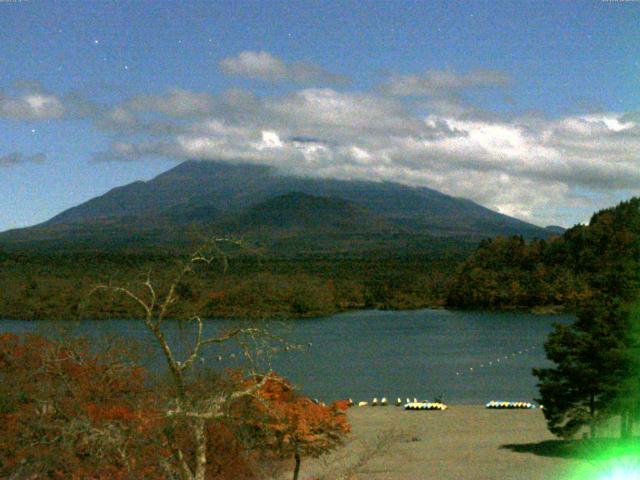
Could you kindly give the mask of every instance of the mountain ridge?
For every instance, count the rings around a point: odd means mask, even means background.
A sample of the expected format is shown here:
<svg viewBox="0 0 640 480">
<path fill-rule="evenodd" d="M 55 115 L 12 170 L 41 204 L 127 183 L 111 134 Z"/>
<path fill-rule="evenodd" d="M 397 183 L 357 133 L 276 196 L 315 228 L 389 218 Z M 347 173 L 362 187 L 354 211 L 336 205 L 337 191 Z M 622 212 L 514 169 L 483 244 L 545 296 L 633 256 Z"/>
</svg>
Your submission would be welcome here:
<svg viewBox="0 0 640 480">
<path fill-rule="evenodd" d="M 426 187 L 414 187 L 392 182 L 326 179 L 285 175 L 271 167 L 240 163 L 188 160 L 148 181 L 138 181 L 112 189 L 106 193 L 62 212 L 43 223 L 30 227 L 0 233 L 0 244 L 32 244 L 42 241 L 53 243 L 93 242 L 97 246 L 108 244 L 111 236 L 127 243 L 127 233 L 148 245 L 176 242 L 187 225 L 227 232 L 231 234 L 244 233 L 255 236 L 289 236 L 328 235 L 348 237 L 353 236 L 418 235 L 426 238 L 451 237 L 472 241 L 498 235 L 521 235 L 526 238 L 545 238 L 557 233 L 557 229 L 546 229 L 493 211 L 470 200 L 450 196 Z"/>
</svg>

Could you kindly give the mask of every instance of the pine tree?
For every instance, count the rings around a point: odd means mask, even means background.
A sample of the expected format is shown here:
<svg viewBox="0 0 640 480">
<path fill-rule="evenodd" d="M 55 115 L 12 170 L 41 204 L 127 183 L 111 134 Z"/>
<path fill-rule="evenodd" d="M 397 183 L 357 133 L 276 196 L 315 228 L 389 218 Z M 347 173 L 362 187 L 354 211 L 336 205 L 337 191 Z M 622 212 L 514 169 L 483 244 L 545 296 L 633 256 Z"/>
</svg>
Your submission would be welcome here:
<svg viewBox="0 0 640 480">
<path fill-rule="evenodd" d="M 599 421 L 618 414 L 621 418 L 621 435 L 626 436 L 632 433 L 633 424 L 640 416 L 640 322 L 638 302 L 640 288 L 640 198 L 634 198 L 615 207 L 595 213 L 588 227 L 574 228 L 564 236 L 567 255 L 574 271 L 586 274 L 591 294 L 579 309 L 577 321 L 571 325 L 557 325 L 545 344 L 548 359 L 556 364 L 554 368 L 535 369 L 533 374 L 539 378 L 539 388 L 549 429 L 556 435 L 570 437 L 589 424 L 593 438 Z"/>
<path fill-rule="evenodd" d="M 550 432 L 563 437 L 571 437 L 584 426 L 589 426 L 592 438 L 596 436 L 596 427 L 599 421 L 612 415 L 623 384 L 629 370 L 626 339 L 627 323 L 625 310 L 619 305 L 600 299 L 591 301 L 580 313 L 578 321 L 571 325 L 557 325 L 545 344 L 547 358 L 557 365 L 552 368 L 534 369 L 534 375 L 538 377 L 541 397 L 538 401 L 544 406 L 544 413 Z"/>
</svg>

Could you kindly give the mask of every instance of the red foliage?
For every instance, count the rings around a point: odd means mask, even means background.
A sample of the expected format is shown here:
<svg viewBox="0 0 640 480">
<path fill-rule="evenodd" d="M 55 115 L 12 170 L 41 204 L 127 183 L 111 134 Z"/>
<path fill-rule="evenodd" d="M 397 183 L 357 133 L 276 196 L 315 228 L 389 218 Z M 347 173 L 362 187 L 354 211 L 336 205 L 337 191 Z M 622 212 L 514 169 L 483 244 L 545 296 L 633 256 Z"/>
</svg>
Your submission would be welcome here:
<svg viewBox="0 0 640 480">
<path fill-rule="evenodd" d="M 0 338 L 0 422 L 3 426 L 0 436 L 0 477 L 86 479 L 165 477 L 156 460 L 164 453 L 153 432 L 158 426 L 158 413 L 144 383 L 144 371 L 120 360 L 125 352 L 115 351 L 93 354 L 85 341 L 52 341 L 39 336 L 27 336 L 23 338 L 10 334 L 2 334 Z"/>
<path fill-rule="evenodd" d="M 332 407 L 338 410 L 345 412 L 348 410 L 349 406 L 349 400 L 337 400 L 332 403 Z"/>
<path fill-rule="evenodd" d="M 225 291 L 213 291 L 209 292 L 209 298 L 212 300 L 220 300 L 224 298 L 226 294 Z"/>
<path fill-rule="evenodd" d="M 259 394 L 266 402 L 253 402 L 253 407 L 265 416 L 260 423 L 266 437 L 268 446 L 281 457 L 291 457 L 295 455 L 317 457 L 339 446 L 350 429 L 342 404 L 338 401 L 329 406 L 318 404 L 310 399 L 295 392 L 290 383 L 281 377 L 275 377 L 266 382 L 264 386 L 260 389 Z"/>
<path fill-rule="evenodd" d="M 170 389 L 148 386 L 144 369 L 122 359 L 127 357 L 124 348 L 94 354 L 84 340 L 49 340 L 39 336 L 19 336 L 0 333 L 0 478 L 109 479 L 168 478 L 166 464 L 176 465 L 171 455 L 179 447 L 188 463 L 194 460 L 195 445 L 189 418 L 169 418 L 165 411 L 172 399 Z M 337 446 L 349 428 L 340 401 L 329 407 L 319 405 L 296 393 L 286 380 L 274 376 L 258 392 L 259 401 L 253 397 L 234 403 L 231 418 L 207 421 L 207 479 L 230 480 L 246 480 L 268 476 L 264 469 L 277 469 L 281 458 L 310 455 L 317 456 Z M 188 386 L 195 402 L 213 388 L 222 391 L 237 391 L 253 384 L 244 380 L 238 370 L 223 373 L 219 386 L 201 382 Z"/>
</svg>

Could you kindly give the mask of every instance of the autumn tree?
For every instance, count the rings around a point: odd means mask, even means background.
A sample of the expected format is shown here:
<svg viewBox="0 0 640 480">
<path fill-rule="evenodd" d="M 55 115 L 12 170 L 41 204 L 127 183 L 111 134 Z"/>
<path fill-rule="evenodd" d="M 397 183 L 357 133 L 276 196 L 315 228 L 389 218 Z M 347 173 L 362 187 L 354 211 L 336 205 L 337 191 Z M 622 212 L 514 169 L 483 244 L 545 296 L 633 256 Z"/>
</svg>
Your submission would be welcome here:
<svg viewBox="0 0 640 480">
<path fill-rule="evenodd" d="M 163 420 L 145 381 L 145 373 L 129 357 L 127 347 L 118 342 L 108 344 L 97 352 L 90 350 L 86 341 L 67 339 L 50 340 L 34 335 L 23 337 L 11 334 L 1 334 L 0 340 L 0 478 L 118 479 L 141 478 L 165 478 L 166 473 L 161 464 L 170 453 L 154 441 Z"/>
<path fill-rule="evenodd" d="M 293 473 L 293 480 L 298 480 L 302 457 L 318 457 L 342 445 L 346 434 L 351 430 L 346 418 L 346 402 L 336 402 L 329 406 L 315 402 L 295 391 L 291 384 L 281 377 L 272 377 L 263 384 L 258 392 L 259 400 L 252 399 L 248 404 L 252 411 L 258 435 L 262 437 L 264 446 L 281 458 L 293 458 L 295 462 Z"/>
</svg>

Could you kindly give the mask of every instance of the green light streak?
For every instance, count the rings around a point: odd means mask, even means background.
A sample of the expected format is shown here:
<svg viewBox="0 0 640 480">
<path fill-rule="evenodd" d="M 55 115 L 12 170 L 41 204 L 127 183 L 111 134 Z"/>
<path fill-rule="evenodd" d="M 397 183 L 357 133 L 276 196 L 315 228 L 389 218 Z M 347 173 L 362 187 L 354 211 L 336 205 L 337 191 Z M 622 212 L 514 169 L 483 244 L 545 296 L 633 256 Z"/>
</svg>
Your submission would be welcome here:
<svg viewBox="0 0 640 480">
<path fill-rule="evenodd" d="M 621 441 L 611 445 L 612 442 L 606 441 L 587 442 L 589 446 L 582 451 L 586 454 L 586 458 L 567 480 L 640 480 L 640 440 L 634 439 L 635 440 L 623 442 Z"/>
</svg>

